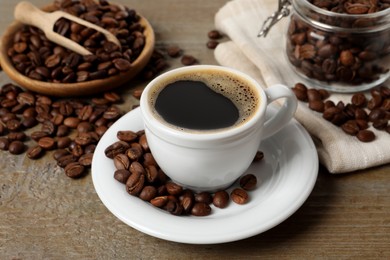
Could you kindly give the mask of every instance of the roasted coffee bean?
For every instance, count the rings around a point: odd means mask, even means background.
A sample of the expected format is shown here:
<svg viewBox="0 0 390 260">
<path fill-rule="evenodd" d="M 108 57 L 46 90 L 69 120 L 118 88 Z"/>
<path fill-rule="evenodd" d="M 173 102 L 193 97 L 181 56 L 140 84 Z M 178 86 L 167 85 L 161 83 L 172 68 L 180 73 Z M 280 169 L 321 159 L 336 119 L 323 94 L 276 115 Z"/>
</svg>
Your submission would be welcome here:
<svg viewBox="0 0 390 260">
<path fill-rule="evenodd" d="M 20 141 L 16 140 L 11 142 L 10 142 L 8 147 L 8 151 L 12 154 L 16 155 L 21 154 L 24 152 L 26 147 L 24 143 Z"/>
<path fill-rule="evenodd" d="M 72 129 L 76 129 L 79 123 L 80 123 L 80 119 L 77 117 L 67 117 L 66 119 L 65 117 L 63 124 L 68 127 Z"/>
<path fill-rule="evenodd" d="M 386 119 L 380 119 L 373 121 L 373 127 L 379 130 L 385 130 L 388 124 L 388 120 Z"/>
<path fill-rule="evenodd" d="M 79 132 L 77 136 L 76 136 L 74 140 L 76 144 L 80 145 L 81 146 L 85 146 L 95 142 L 96 141 L 94 137 L 93 136 L 93 132 Z"/>
<path fill-rule="evenodd" d="M 58 149 L 54 151 L 53 156 L 54 159 L 57 160 L 62 157 L 70 154 L 71 153 L 67 150 L 62 148 L 60 149 Z"/>
<path fill-rule="evenodd" d="M 143 154 L 142 148 L 134 147 L 134 146 L 130 148 L 126 151 L 126 154 L 130 159 L 134 161 L 140 159 Z"/>
<path fill-rule="evenodd" d="M 34 146 L 28 149 L 27 153 L 27 157 L 31 159 L 37 159 L 41 157 L 42 157 L 42 156 L 44 152 L 44 151 L 39 145 L 35 145 L 37 146 Z"/>
<path fill-rule="evenodd" d="M 95 128 L 90 122 L 86 122 L 87 121 L 83 122 L 80 122 L 77 126 L 77 132 L 81 133 L 85 133 L 93 131 Z"/>
<path fill-rule="evenodd" d="M 342 125 L 341 126 L 342 130 L 346 133 L 353 136 L 357 135 L 360 130 L 360 128 L 356 121 L 354 120 L 350 120 L 348 121 Z"/>
<path fill-rule="evenodd" d="M 170 182 L 166 183 L 167 192 L 172 195 L 180 195 L 183 190 L 183 187 L 173 182 Z"/>
<path fill-rule="evenodd" d="M 119 154 L 115 156 L 113 160 L 114 160 L 114 164 L 117 170 L 118 169 L 129 169 L 130 165 L 130 161 L 128 157 L 124 154 Z"/>
<path fill-rule="evenodd" d="M 357 133 L 357 137 L 360 141 L 365 142 L 370 142 L 374 140 L 375 140 L 375 136 L 374 132 L 373 132 L 369 130 L 361 130 Z"/>
<path fill-rule="evenodd" d="M 308 89 L 307 92 L 308 100 L 309 102 L 316 101 L 321 101 L 322 99 L 322 97 L 320 93 L 317 89 Z"/>
<path fill-rule="evenodd" d="M 154 198 L 149 202 L 154 206 L 160 208 L 164 207 L 167 204 L 168 200 L 168 196 L 158 196 Z"/>
<path fill-rule="evenodd" d="M 127 143 L 122 141 L 118 141 L 109 146 L 105 149 L 105 154 L 107 157 L 112 159 L 118 154 L 126 152 L 130 145 Z"/>
<path fill-rule="evenodd" d="M 7 120 L 6 125 L 7 129 L 11 131 L 18 131 L 20 130 L 22 125 L 19 119 L 12 119 L 8 121 Z"/>
<path fill-rule="evenodd" d="M 177 201 L 169 200 L 168 201 L 165 207 L 168 212 L 172 214 L 177 216 L 181 215 L 184 210 L 183 206 Z"/>
<path fill-rule="evenodd" d="M 78 157 L 77 157 L 72 154 L 67 154 L 69 155 L 63 155 L 57 159 L 57 165 L 60 167 L 64 168 L 69 164 L 73 162 L 76 162 L 78 159 Z"/>
<path fill-rule="evenodd" d="M 181 197 L 180 195 L 180 200 L 183 207 L 185 213 L 190 213 L 193 206 L 195 202 L 195 200 L 193 192 L 189 190 L 184 190 L 182 193 Z"/>
<path fill-rule="evenodd" d="M 240 187 L 244 189 L 245 190 L 252 190 L 256 188 L 257 183 L 257 179 L 255 175 L 251 174 L 246 174 L 240 178 L 239 183 Z"/>
<path fill-rule="evenodd" d="M 26 118 L 22 119 L 21 123 L 24 128 L 32 128 L 38 124 L 39 123 L 37 119 L 34 117 L 24 117 Z"/>
<path fill-rule="evenodd" d="M 118 181 L 124 184 L 126 184 L 126 183 L 128 179 L 131 174 L 128 170 L 122 169 L 120 170 L 116 170 L 114 173 L 114 178 Z"/>
<path fill-rule="evenodd" d="M 322 113 L 325 109 L 325 105 L 323 101 L 321 100 L 312 100 L 314 101 L 309 101 L 309 108 L 314 111 Z"/>
<path fill-rule="evenodd" d="M 191 210 L 191 214 L 195 216 L 206 216 L 210 215 L 211 211 L 211 207 L 207 204 L 202 202 L 196 202 L 192 208 Z"/>
<path fill-rule="evenodd" d="M 368 109 L 372 110 L 381 106 L 382 102 L 382 96 L 378 95 L 373 95 L 371 99 L 368 101 L 367 106 Z"/>
<path fill-rule="evenodd" d="M 118 119 L 121 115 L 121 112 L 119 108 L 115 106 L 110 106 L 103 114 L 103 118 L 104 118 L 108 120 L 114 120 Z"/>
<path fill-rule="evenodd" d="M 229 195 L 225 190 L 222 190 L 218 191 L 214 194 L 212 204 L 213 202 L 213 205 L 219 208 L 226 208 L 228 206 L 229 200 Z"/>
<path fill-rule="evenodd" d="M 118 131 L 117 133 L 117 137 L 120 141 L 129 142 L 133 142 L 138 136 L 135 132 L 128 130 L 126 131 Z"/>
<path fill-rule="evenodd" d="M 56 136 L 59 137 L 64 137 L 68 135 L 70 131 L 69 127 L 65 125 L 59 125 L 57 129 Z"/>
<path fill-rule="evenodd" d="M 195 200 L 196 202 L 200 202 L 208 204 L 211 204 L 213 199 L 211 193 L 209 192 L 203 191 L 205 192 L 196 193 L 195 196 Z"/>
<path fill-rule="evenodd" d="M 188 66 L 196 64 L 197 62 L 196 58 L 191 55 L 183 55 L 181 59 L 181 63 L 186 66 Z"/>
<path fill-rule="evenodd" d="M 173 46 L 168 46 L 166 50 L 168 55 L 171 57 L 175 58 L 176 57 L 180 56 L 182 51 L 181 48 L 176 45 L 171 45 Z"/>
<path fill-rule="evenodd" d="M 78 160 L 79 163 L 84 166 L 88 167 L 92 165 L 93 153 L 86 153 L 81 156 L 80 157 Z"/>
<path fill-rule="evenodd" d="M 304 90 L 297 88 L 292 88 L 292 90 L 294 93 L 298 100 L 306 102 L 308 100 L 307 91 L 308 90 Z"/>
<path fill-rule="evenodd" d="M 384 119 L 386 115 L 386 113 L 383 109 L 379 108 L 374 108 L 376 109 L 371 110 L 369 114 L 368 113 L 368 117 L 369 121 L 373 122 L 380 119 Z"/>
<path fill-rule="evenodd" d="M 81 165 L 77 162 L 71 162 L 65 166 L 65 173 L 68 177 L 73 178 L 78 178 L 82 176 L 83 175 L 85 171 L 85 167 Z"/>
<path fill-rule="evenodd" d="M 56 142 L 53 138 L 49 137 L 43 137 L 38 140 L 38 145 L 42 148 L 46 150 L 51 150 L 55 148 L 56 146 Z"/>
<path fill-rule="evenodd" d="M 122 58 L 118 58 L 113 60 L 113 63 L 115 67 L 116 68 L 120 71 L 128 71 L 131 67 L 131 63 L 127 60 Z"/>
<path fill-rule="evenodd" d="M 150 151 L 148 143 L 146 139 L 146 135 L 144 134 L 140 136 L 139 139 L 139 143 L 145 152 L 146 152 Z"/>
<path fill-rule="evenodd" d="M 154 198 L 156 197 L 157 193 L 157 189 L 153 186 L 145 186 L 142 190 L 139 195 L 139 198 L 145 201 L 150 201 Z"/>
<path fill-rule="evenodd" d="M 214 49 L 218 46 L 219 42 L 215 40 L 209 40 L 206 45 L 208 47 L 206 48 L 213 49 Z"/>
<path fill-rule="evenodd" d="M 131 171 L 131 174 L 126 183 L 126 188 L 127 192 L 131 195 L 137 195 L 140 193 L 144 186 L 145 180 L 145 176 L 136 171 Z"/>
<path fill-rule="evenodd" d="M 353 104 L 358 107 L 364 107 L 366 105 L 367 101 L 366 96 L 362 93 L 357 93 L 353 95 L 351 99 L 352 104 Z"/>
<path fill-rule="evenodd" d="M 147 165 L 143 168 L 145 169 L 145 174 L 146 178 L 149 183 L 153 183 L 158 180 L 158 171 L 155 165 Z"/>
<path fill-rule="evenodd" d="M 208 32 L 208 38 L 211 39 L 217 40 L 218 39 L 222 38 L 222 34 L 217 30 L 212 30 Z"/>
<path fill-rule="evenodd" d="M 232 200 L 233 201 L 238 204 L 243 205 L 241 204 L 246 204 L 249 200 L 249 198 L 248 193 L 244 190 L 240 188 L 235 188 L 231 193 L 230 195 Z"/>
<path fill-rule="evenodd" d="M 78 158 L 84 154 L 84 151 L 81 145 L 78 144 L 72 145 L 72 142 L 69 147 L 70 151 L 74 156 Z"/>
</svg>

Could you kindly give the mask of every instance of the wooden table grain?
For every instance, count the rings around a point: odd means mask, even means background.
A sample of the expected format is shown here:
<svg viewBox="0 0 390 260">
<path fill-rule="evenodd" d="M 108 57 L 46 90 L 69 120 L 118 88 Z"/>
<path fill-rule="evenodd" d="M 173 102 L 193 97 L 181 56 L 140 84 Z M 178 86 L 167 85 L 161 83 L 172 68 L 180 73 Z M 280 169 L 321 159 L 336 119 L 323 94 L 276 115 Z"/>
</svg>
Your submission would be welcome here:
<svg viewBox="0 0 390 260">
<path fill-rule="evenodd" d="M 261 234 L 240 241 L 213 245 L 193 245 L 170 242 L 146 235 L 124 224 L 109 212 L 102 203 L 95 192 L 90 174 L 79 180 L 69 179 L 49 156 L 37 161 L 30 161 L 25 155 L 11 156 L 8 152 L 0 151 L 0 259 L 251 259 L 255 258 L 294 259 L 390 259 L 390 164 L 343 175 L 331 175 L 321 166 L 313 192 L 299 210 L 281 224 Z M 156 32 L 157 44 L 159 48 L 174 44 L 180 46 L 186 54 L 194 55 L 201 64 L 216 64 L 212 50 L 206 49 L 207 32 L 213 28 L 214 14 L 227 0 L 164 0 L 156 1 L 116 0 L 137 10 L 150 20 Z M 10 0 L 0 0 L 0 35 L 4 32 L 7 26 L 13 19 L 13 11 L 16 1 Z M 118 90 L 126 97 L 121 109 L 129 109 L 139 101 L 130 96 L 133 90 L 143 88 L 146 82 L 133 82 Z M 50 1 L 38 0 L 30 0 L 37 6 L 48 5 Z M 0 72 L 0 84 L 10 82 L 4 72 Z M 180 66 L 179 60 L 169 60 L 171 68 Z"/>
</svg>

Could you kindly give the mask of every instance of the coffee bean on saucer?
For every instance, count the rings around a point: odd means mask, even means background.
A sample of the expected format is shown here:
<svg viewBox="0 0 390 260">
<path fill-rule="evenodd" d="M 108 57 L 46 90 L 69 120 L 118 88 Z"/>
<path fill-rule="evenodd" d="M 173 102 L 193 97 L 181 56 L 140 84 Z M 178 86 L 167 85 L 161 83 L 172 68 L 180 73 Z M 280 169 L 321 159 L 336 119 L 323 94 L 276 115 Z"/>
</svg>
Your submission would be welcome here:
<svg viewBox="0 0 390 260">
<path fill-rule="evenodd" d="M 198 202 L 206 203 L 207 204 L 211 204 L 213 200 L 213 199 L 210 192 L 202 191 L 204 192 L 196 193 L 195 196 L 195 201 Z"/>
<path fill-rule="evenodd" d="M 128 179 L 131 174 L 128 170 L 124 169 L 119 169 L 121 170 L 116 170 L 114 173 L 114 178 L 118 181 L 124 184 L 126 184 L 126 183 Z"/>
<path fill-rule="evenodd" d="M 230 195 L 232 200 L 236 203 L 241 205 L 247 203 L 249 201 L 249 197 L 247 192 L 244 190 L 240 188 L 235 188 L 231 193 Z"/>
<path fill-rule="evenodd" d="M 227 207 L 227 206 L 229 202 L 229 195 L 225 190 L 221 190 L 219 191 L 218 191 L 214 194 L 213 201 L 212 200 L 213 205 L 219 208 L 223 208 Z"/>
<path fill-rule="evenodd" d="M 191 210 L 191 214 L 195 216 L 205 216 L 210 215 L 211 211 L 211 207 L 206 203 L 202 202 L 196 202 L 192 208 Z"/>
<path fill-rule="evenodd" d="M 239 183 L 240 187 L 244 189 L 245 190 L 252 190 L 256 188 L 257 183 L 257 179 L 255 175 L 251 174 L 246 174 L 240 178 Z"/>
</svg>

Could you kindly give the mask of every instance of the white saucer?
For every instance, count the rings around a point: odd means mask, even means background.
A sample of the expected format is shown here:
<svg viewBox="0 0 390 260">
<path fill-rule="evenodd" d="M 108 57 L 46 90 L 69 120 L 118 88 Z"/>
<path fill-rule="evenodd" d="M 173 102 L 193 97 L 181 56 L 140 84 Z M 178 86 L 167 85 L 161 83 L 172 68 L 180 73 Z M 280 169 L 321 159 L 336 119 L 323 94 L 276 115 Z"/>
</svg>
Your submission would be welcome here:
<svg viewBox="0 0 390 260">
<path fill-rule="evenodd" d="M 95 151 L 92 163 L 92 178 L 97 193 L 104 204 L 115 216 L 130 226 L 144 233 L 163 239 L 178 242 L 196 244 L 208 244 L 228 242 L 247 238 L 263 232 L 279 224 L 295 212 L 305 201 L 313 189 L 318 173 L 318 159 L 316 150 L 311 138 L 304 128 L 295 119 L 291 122 L 277 134 L 263 141 L 259 149 L 264 152 L 265 156 L 263 160 L 253 164 L 246 172 L 257 175 L 258 181 L 258 186 L 255 190 L 250 192 L 250 201 L 244 205 L 237 205 L 232 201 L 226 209 L 219 209 L 212 206 L 212 214 L 205 217 L 183 216 L 176 216 L 172 215 L 128 194 L 124 186 L 113 178 L 115 168 L 112 160 L 106 157 L 104 152 L 105 148 L 117 140 L 116 133 L 120 130 L 130 130 L 137 131 L 143 129 L 143 124 L 139 107 L 126 114 L 110 127 L 101 139 Z M 274 113 L 275 109 L 270 106 L 267 113 Z"/>
</svg>

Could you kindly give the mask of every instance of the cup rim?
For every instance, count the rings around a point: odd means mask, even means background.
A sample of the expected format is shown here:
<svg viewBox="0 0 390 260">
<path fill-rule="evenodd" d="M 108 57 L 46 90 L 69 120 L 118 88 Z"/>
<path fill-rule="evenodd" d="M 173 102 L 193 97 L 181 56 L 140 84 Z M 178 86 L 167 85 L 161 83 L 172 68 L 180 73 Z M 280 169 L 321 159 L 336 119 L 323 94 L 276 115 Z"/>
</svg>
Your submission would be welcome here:
<svg viewBox="0 0 390 260">
<path fill-rule="evenodd" d="M 255 129 L 256 124 L 260 123 L 259 120 L 265 113 L 267 102 L 267 98 L 263 89 L 255 79 L 248 75 L 238 70 L 224 66 L 214 65 L 192 65 L 192 66 L 176 68 L 166 72 L 160 75 L 147 84 L 140 98 L 140 107 L 145 126 L 150 131 L 159 137 L 175 143 L 178 141 L 186 143 L 196 143 L 217 141 L 220 142 L 221 140 L 232 141 L 248 134 Z M 158 82 L 179 73 L 188 73 L 192 71 L 200 71 L 214 70 L 229 73 L 247 82 L 256 89 L 256 91 L 260 98 L 260 103 L 258 108 L 250 119 L 236 127 L 224 129 L 213 132 L 197 133 L 185 132 L 168 126 L 158 121 L 153 115 L 151 107 L 148 101 L 148 95 L 151 88 Z"/>
</svg>

